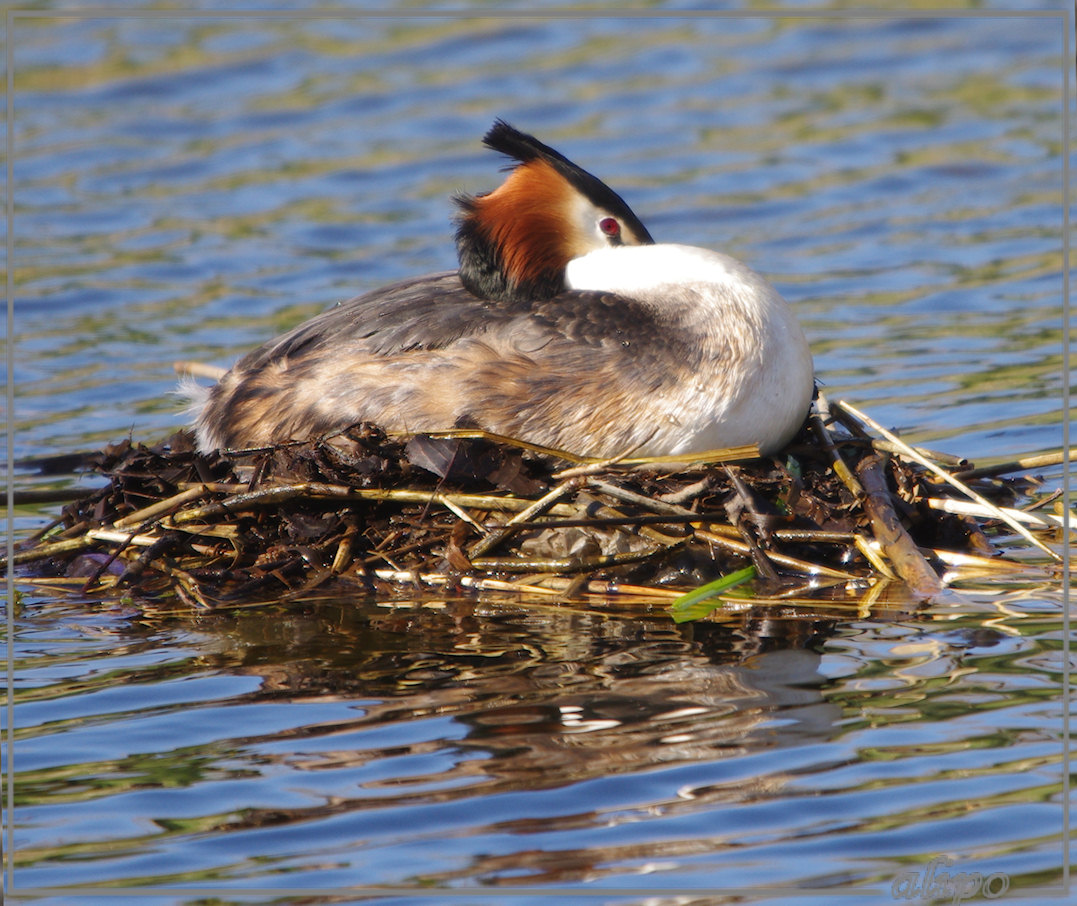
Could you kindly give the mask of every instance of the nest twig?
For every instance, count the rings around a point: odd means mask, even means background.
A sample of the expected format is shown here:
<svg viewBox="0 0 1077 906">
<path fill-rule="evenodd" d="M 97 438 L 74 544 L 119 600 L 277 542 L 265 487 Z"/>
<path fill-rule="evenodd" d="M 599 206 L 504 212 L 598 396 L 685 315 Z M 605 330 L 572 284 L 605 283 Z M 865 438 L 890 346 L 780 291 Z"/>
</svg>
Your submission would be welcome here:
<svg viewBox="0 0 1077 906">
<path fill-rule="evenodd" d="M 233 453 L 198 454 L 185 431 L 154 447 L 126 442 L 83 459 L 83 466 L 108 476 L 106 485 L 66 505 L 58 521 L 20 547 L 13 563 L 37 582 L 82 580 L 83 591 L 151 599 L 170 596 L 201 608 L 256 595 L 264 599 L 342 585 L 376 593 L 406 584 L 555 596 L 563 593 L 643 595 L 662 601 L 729 575 L 743 582 L 751 565 L 759 593 L 800 595 L 809 584 L 861 588 L 897 575 L 920 600 L 934 597 L 957 570 L 1022 569 L 1021 564 L 1001 558 L 985 532 L 1032 524 L 1039 531 L 1058 529 L 1049 518 L 1016 511 L 1017 485 L 998 481 L 999 469 L 977 470 L 965 459 L 912 449 L 850 405 L 838 402 L 832 413 L 823 398 L 799 436 L 779 457 L 743 459 L 753 451 L 743 450 L 695 463 L 630 460 L 591 464 L 498 437 L 428 435 L 405 442 L 364 424 L 334 438 Z M 1001 509 L 983 496 L 1003 496 Z M 847 429 L 834 431 L 831 415 Z"/>
</svg>

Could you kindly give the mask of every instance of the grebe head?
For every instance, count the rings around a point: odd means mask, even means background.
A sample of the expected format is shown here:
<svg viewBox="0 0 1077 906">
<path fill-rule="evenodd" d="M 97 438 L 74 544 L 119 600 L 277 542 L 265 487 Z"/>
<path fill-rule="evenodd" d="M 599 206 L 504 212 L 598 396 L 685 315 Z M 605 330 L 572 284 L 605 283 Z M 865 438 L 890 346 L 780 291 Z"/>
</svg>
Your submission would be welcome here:
<svg viewBox="0 0 1077 906">
<path fill-rule="evenodd" d="M 621 197 L 597 178 L 534 138 L 498 119 L 483 139 L 486 146 L 519 161 L 503 185 L 490 194 L 455 198 L 461 210 L 456 237 L 461 281 L 476 296 L 493 299 L 536 299 L 552 297 L 565 289 L 565 268 L 569 261 L 600 248 L 654 243 L 646 228 Z"/>
</svg>

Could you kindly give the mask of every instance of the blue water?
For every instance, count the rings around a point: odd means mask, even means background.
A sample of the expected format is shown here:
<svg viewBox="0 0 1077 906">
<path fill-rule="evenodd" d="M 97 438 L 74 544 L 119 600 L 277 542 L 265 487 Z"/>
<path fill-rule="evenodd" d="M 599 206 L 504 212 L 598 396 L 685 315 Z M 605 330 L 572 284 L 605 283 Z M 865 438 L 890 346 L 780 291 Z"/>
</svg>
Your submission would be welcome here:
<svg viewBox="0 0 1077 906">
<path fill-rule="evenodd" d="M 1061 26 L 1055 18 L 497 18 L 138 18 L 17 18 L 14 23 L 15 454 L 20 457 L 95 448 L 128 436 L 153 441 L 183 423 L 173 361 L 221 364 L 335 301 L 398 278 L 453 267 L 451 194 L 495 188 L 501 164 L 479 141 L 497 115 L 533 132 L 616 187 L 659 239 L 721 248 L 769 275 L 801 315 L 827 395 L 848 399 L 911 440 L 986 461 L 1063 446 Z M 774 902 L 892 901 L 894 883 L 945 855 L 953 872 L 1005 875 L 1010 903 L 1062 885 L 1064 597 L 1058 579 L 1009 577 L 967 586 L 964 599 L 917 610 L 886 598 L 785 611 L 759 604 L 705 625 L 675 626 L 660 608 L 524 606 L 500 601 L 283 601 L 225 613 L 157 612 L 24 587 L 15 615 L 15 747 L 4 758 L 14 782 L 13 889 L 72 888 L 37 902 L 90 903 L 132 884 L 147 903 L 251 902 L 329 902 L 329 889 L 407 888 L 407 902 L 450 902 L 668 904 L 724 901 L 710 890 L 748 891 Z M 57 510 L 39 505 L 15 513 L 19 533 L 38 527 Z M 1045 491 L 1062 485 L 1062 467 L 1043 470 Z M 40 477 L 19 472 L 16 487 L 36 487 Z"/>
</svg>

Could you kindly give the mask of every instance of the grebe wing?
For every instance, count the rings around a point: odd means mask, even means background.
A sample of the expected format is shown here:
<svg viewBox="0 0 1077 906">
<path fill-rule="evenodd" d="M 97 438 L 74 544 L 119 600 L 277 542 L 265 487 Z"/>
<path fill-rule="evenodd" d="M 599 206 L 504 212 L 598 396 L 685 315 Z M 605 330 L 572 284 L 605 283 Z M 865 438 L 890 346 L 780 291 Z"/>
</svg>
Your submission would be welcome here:
<svg viewBox="0 0 1077 906">
<path fill-rule="evenodd" d="M 463 287 L 456 272 L 446 272 L 398 282 L 361 295 L 335 305 L 249 353 L 236 363 L 234 371 L 256 371 L 281 360 L 312 352 L 324 346 L 358 343 L 374 354 L 444 345 L 465 334 L 481 321 L 484 306 L 490 303 L 473 295 Z"/>
<path fill-rule="evenodd" d="M 443 349 L 464 338 L 488 339 L 496 345 L 511 344 L 517 351 L 542 357 L 552 354 L 566 355 L 581 345 L 593 351 L 603 347 L 629 347 L 634 338 L 653 336 L 658 329 L 652 309 L 616 294 L 593 291 L 566 291 L 548 300 L 503 301 L 478 298 L 464 287 L 455 271 L 402 281 L 340 303 L 247 354 L 236 365 L 234 371 L 249 372 L 331 347 L 361 349 L 372 357 L 413 351 Z"/>
<path fill-rule="evenodd" d="M 653 305 L 612 292 L 593 290 L 568 290 L 550 299 L 533 302 L 527 308 L 528 317 L 553 334 L 573 343 L 595 348 L 603 346 L 622 346 L 642 337 L 653 339 L 655 331 L 667 329 L 668 325 L 660 323 L 660 314 Z"/>
</svg>

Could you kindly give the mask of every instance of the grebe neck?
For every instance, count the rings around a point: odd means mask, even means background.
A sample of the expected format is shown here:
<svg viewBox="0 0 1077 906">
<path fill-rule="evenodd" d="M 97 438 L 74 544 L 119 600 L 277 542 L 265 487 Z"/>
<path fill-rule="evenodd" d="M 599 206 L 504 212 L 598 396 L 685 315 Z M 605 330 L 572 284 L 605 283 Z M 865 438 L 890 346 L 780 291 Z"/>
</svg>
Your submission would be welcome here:
<svg viewBox="0 0 1077 906">
<path fill-rule="evenodd" d="M 643 246 L 600 249 L 574 259 L 566 265 L 566 288 L 584 291 L 605 291 L 632 297 L 675 286 L 702 285 L 731 287 L 747 285 L 753 287 L 766 281 L 748 267 L 735 259 L 709 249 L 676 244 L 656 244 Z"/>
</svg>

